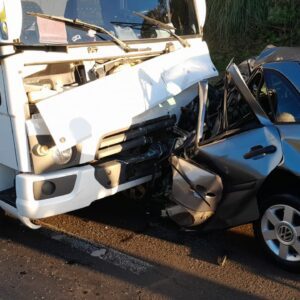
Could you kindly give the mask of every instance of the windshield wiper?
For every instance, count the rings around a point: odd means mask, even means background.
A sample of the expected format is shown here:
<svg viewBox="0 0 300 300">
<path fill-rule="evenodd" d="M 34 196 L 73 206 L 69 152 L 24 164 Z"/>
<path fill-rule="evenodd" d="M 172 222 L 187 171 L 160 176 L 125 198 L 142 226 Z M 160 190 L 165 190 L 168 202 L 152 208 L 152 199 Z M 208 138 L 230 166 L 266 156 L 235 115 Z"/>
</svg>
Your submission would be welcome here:
<svg viewBox="0 0 300 300">
<path fill-rule="evenodd" d="M 141 13 L 135 12 L 132 13 L 142 18 L 148 22 L 149 23 L 167 32 L 172 36 L 176 38 L 182 45 L 184 47 L 190 47 L 190 45 L 187 41 L 176 34 L 175 33 L 174 31 L 176 28 L 165 23 L 159 21 L 153 18 L 147 16 Z"/>
<path fill-rule="evenodd" d="M 87 29 L 89 30 L 93 30 L 98 33 L 102 33 L 107 35 L 119 46 L 126 52 L 148 51 L 152 49 L 146 48 L 142 49 L 132 48 L 127 44 L 115 36 L 107 30 L 105 28 L 82 21 L 78 19 L 71 19 L 62 17 L 39 13 L 31 12 L 27 12 L 28 15 L 42 18 L 51 20 L 65 23 L 70 25 L 74 27 Z"/>
</svg>

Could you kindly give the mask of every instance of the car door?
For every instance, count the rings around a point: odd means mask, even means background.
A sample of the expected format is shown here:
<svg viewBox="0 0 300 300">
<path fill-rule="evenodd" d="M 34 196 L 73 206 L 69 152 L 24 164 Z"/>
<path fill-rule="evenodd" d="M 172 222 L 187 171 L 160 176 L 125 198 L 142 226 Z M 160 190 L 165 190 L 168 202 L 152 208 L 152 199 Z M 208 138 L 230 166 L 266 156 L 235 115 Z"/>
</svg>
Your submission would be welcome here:
<svg viewBox="0 0 300 300">
<path fill-rule="evenodd" d="M 299 176 L 300 174 L 300 169 L 299 164 L 295 163 L 295 162 L 300 160 L 300 134 L 299 136 L 300 128 L 300 85 L 297 83 L 300 70 L 300 65 L 296 62 L 283 62 L 277 63 L 267 64 L 264 70 L 264 77 L 267 88 L 270 91 L 274 94 L 273 110 L 274 114 L 273 118 L 276 126 L 280 132 L 282 144 L 284 160 L 282 166 L 288 170 Z"/>
<path fill-rule="evenodd" d="M 258 103 L 253 95 L 250 91 L 236 66 L 232 64 L 228 69 L 227 73 L 230 79 L 225 90 L 225 95 L 219 115 L 214 125 L 206 129 L 192 158 L 198 164 L 206 167 L 221 176 L 224 185 L 223 198 L 218 208 L 213 220 L 209 223 L 208 227 L 227 227 L 249 222 L 255 220 L 258 216 L 258 210 L 256 198 L 256 193 L 259 187 L 267 176 L 279 165 L 282 159 L 282 151 L 279 131 L 272 123 Z M 205 128 L 203 119 L 201 127 Z"/>
</svg>

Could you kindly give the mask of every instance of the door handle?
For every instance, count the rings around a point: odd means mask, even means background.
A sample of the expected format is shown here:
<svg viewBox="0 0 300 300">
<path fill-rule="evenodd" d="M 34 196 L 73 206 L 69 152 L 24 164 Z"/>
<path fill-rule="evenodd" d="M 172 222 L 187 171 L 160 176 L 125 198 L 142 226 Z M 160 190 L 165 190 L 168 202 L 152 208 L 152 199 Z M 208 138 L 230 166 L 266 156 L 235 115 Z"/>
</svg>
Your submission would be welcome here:
<svg viewBox="0 0 300 300">
<path fill-rule="evenodd" d="M 266 154 L 270 154 L 275 153 L 277 149 L 276 146 L 272 145 L 264 147 L 260 145 L 257 146 L 253 147 L 252 147 L 250 151 L 244 155 L 244 159 L 249 159 L 262 155 Z"/>
</svg>

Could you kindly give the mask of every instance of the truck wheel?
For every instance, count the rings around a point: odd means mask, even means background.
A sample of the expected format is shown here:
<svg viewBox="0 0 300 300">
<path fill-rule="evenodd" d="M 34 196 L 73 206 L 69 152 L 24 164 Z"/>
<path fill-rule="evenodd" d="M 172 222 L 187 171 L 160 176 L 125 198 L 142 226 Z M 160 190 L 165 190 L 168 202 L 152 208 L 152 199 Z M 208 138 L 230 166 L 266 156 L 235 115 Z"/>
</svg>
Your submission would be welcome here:
<svg viewBox="0 0 300 300">
<path fill-rule="evenodd" d="M 261 206 L 261 215 L 258 221 L 254 222 L 254 228 L 255 234 L 267 255 L 281 267 L 289 271 L 296 272 L 300 272 L 300 199 L 291 195 L 273 195 Z"/>
</svg>

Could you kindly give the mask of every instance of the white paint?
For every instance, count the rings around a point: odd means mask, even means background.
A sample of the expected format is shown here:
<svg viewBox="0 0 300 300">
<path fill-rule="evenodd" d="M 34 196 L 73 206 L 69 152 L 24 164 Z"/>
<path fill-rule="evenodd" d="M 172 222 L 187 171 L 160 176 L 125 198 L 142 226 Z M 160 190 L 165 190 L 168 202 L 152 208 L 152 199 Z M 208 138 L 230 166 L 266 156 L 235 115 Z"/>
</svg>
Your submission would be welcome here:
<svg viewBox="0 0 300 300">
<path fill-rule="evenodd" d="M 20 37 L 22 25 L 22 9 L 20 0 L 0 0 L 0 10 L 4 9 L 4 10 L 6 14 L 6 25 L 8 30 L 7 35 L 8 33 L 8 37 L 0 35 L 0 42 L 11 42 L 15 39 L 17 39 Z"/>
<path fill-rule="evenodd" d="M 195 85 L 185 90 L 177 96 L 173 97 L 162 103 L 158 105 L 153 108 L 149 109 L 135 117 L 131 119 L 132 124 L 135 124 L 163 116 L 170 115 L 176 115 L 178 120 L 181 113 L 181 107 L 185 107 L 189 103 L 196 97 L 198 92 L 197 89 L 197 85 Z M 102 139 L 102 136 L 95 135 L 90 138 L 82 142 L 81 147 L 81 155 L 80 162 L 81 164 L 89 162 L 93 160 L 99 144 L 100 139 Z M 124 127 L 128 127 L 127 125 Z"/>
<path fill-rule="evenodd" d="M 128 127 L 133 124 L 133 118 L 154 107 L 164 102 L 169 98 L 177 95 L 199 81 L 216 76 L 217 72 L 211 61 L 206 43 L 199 41 L 197 47 L 185 48 L 152 59 L 133 67 L 92 82 L 45 100 L 37 104 L 39 110 L 57 146 L 61 151 L 72 147 L 94 136 L 99 141 L 101 136 L 119 129 Z"/>
<path fill-rule="evenodd" d="M 26 226 L 31 229 L 38 229 L 42 226 L 34 224 L 30 219 L 19 215 L 17 210 L 15 207 L 11 206 L 4 202 L 0 200 L 0 208 L 1 208 L 10 216 L 14 218 L 18 219 Z"/>
<path fill-rule="evenodd" d="M 40 116 L 38 116 L 36 117 L 26 121 L 26 123 L 27 133 L 30 138 L 30 136 L 45 135 L 50 135 L 49 131 L 45 124 L 43 120 Z"/>
<path fill-rule="evenodd" d="M 88 52 L 89 47 L 74 47 L 70 46 L 66 52 L 56 52 L 34 51 L 27 51 L 22 54 L 24 63 L 26 65 L 43 64 L 47 63 L 60 62 L 71 61 L 69 62 L 89 60 L 109 59 L 113 57 L 128 56 L 132 55 L 134 53 L 126 53 L 118 46 L 114 44 L 104 44 L 98 43 L 93 45 L 93 49 L 92 54 Z M 166 47 L 166 42 L 154 39 L 151 39 L 144 43 L 139 43 L 134 41 L 129 45 L 133 48 L 142 49 L 149 48 L 153 51 L 164 51 Z M 192 45 L 198 45 L 199 38 L 192 38 L 187 41 Z M 182 45 L 176 40 L 172 42 L 176 49 L 182 49 Z M 141 55 L 148 53 L 149 55 L 149 50 L 147 51 L 140 51 L 136 54 Z"/>
<path fill-rule="evenodd" d="M 88 207 L 92 202 L 115 194 L 119 192 L 144 183 L 151 180 L 152 176 L 144 177 L 118 186 L 110 189 L 107 189 L 100 184 L 95 178 L 95 169 L 91 166 L 83 166 L 40 175 L 26 174 L 20 174 L 16 176 L 16 190 L 17 198 L 16 203 L 17 205 L 18 215 L 33 219 L 40 219 L 65 213 L 86 207 Z M 38 181 L 48 180 L 65 177 L 76 174 L 77 178 L 73 191 L 69 194 L 53 198 L 46 199 L 41 201 L 36 201 L 34 197 L 33 188 L 33 182 Z"/>
<path fill-rule="evenodd" d="M 15 153 L 15 148 L 13 132 L 11 119 L 8 113 L 8 109 L 6 101 L 6 95 L 5 91 L 6 91 L 4 82 L 3 77 L 2 66 L 0 66 L 0 95 L 1 99 L 0 112 L 0 163 L 10 168 L 17 169 L 18 167 L 17 161 Z M 12 172 L 8 171 L 7 176 L 9 178 L 11 177 L 11 173 Z M 3 168 L 0 169 L 1 174 L 6 174 L 3 172 Z"/>
<path fill-rule="evenodd" d="M 194 1 L 196 12 L 197 17 L 199 26 L 203 28 L 205 24 L 207 10 L 206 5 L 206 1 L 204 0 L 194 0 Z"/>
<path fill-rule="evenodd" d="M 2 62 L 3 78 L 5 89 L 5 98 L 1 100 L 6 101 L 8 113 L 11 120 L 11 130 L 13 137 L 9 138 L 15 142 L 15 150 L 13 152 L 17 161 L 17 166 L 10 166 L 22 172 L 31 172 L 31 163 L 27 137 L 25 123 L 25 106 L 28 101 L 26 95 L 21 74 L 23 66 L 22 63 L 22 53 L 5 58 Z M 9 128 L 4 129 L 9 133 Z"/>
<path fill-rule="evenodd" d="M 18 167 L 15 152 L 15 147 L 10 117 L 6 115 L 0 115 L 0 163 L 14 169 L 18 169 Z"/>
</svg>

